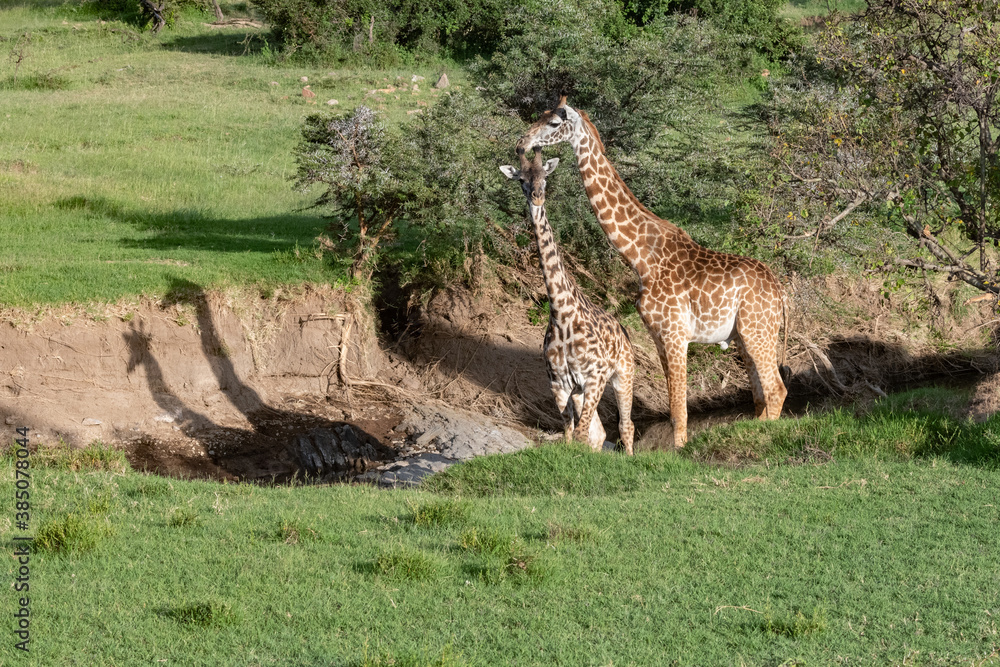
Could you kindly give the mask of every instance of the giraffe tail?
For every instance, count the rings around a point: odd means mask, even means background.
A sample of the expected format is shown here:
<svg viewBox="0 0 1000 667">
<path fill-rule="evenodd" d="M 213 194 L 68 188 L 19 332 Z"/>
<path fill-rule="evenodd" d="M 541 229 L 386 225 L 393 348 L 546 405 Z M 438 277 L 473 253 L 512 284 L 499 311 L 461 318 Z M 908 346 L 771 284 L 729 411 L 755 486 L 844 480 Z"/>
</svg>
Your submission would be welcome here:
<svg viewBox="0 0 1000 667">
<path fill-rule="evenodd" d="M 779 374 L 783 382 L 786 386 L 791 376 L 791 369 L 786 364 L 787 347 L 789 331 L 789 323 L 787 299 L 786 295 L 782 294 L 783 330 L 783 345 L 781 359 L 779 366 Z"/>
</svg>

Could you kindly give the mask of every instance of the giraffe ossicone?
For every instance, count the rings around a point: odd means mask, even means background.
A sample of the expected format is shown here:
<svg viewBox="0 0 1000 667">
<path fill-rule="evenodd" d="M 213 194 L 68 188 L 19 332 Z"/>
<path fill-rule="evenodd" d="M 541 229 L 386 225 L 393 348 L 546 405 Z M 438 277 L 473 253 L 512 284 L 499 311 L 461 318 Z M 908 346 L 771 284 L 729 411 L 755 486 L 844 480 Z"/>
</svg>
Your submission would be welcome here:
<svg viewBox="0 0 1000 667">
<path fill-rule="evenodd" d="M 597 413 L 597 407 L 609 380 L 615 392 L 619 411 L 619 430 L 626 452 L 633 455 L 634 426 L 630 420 L 635 362 L 631 342 L 619 322 L 587 299 L 563 265 L 545 209 L 546 178 L 558 165 L 558 157 L 543 163 L 538 151 L 530 162 L 523 151 L 519 151 L 521 168 L 506 165 L 499 168 L 508 178 L 519 181 L 528 203 L 538 247 L 541 267 L 550 304 L 550 317 L 544 340 L 543 351 L 551 387 L 563 420 L 565 438 L 588 442 L 595 451 L 602 449 L 607 434 Z"/>
<path fill-rule="evenodd" d="M 557 106 L 542 115 L 516 143 L 519 152 L 564 142 L 571 143 L 589 201 L 606 236 L 639 275 L 641 288 L 637 308 L 655 343 L 667 379 L 674 445 L 683 446 L 687 440 L 687 351 L 689 343 L 717 343 L 725 350 L 733 342 L 747 367 L 758 419 L 778 419 L 788 392 L 780 376 L 776 353 L 782 318 L 787 318 L 784 290 L 772 271 L 759 260 L 714 251 L 698 245 L 680 228 L 654 214 L 635 198 L 606 156 L 598 130 L 583 111 L 568 106 L 564 95 Z"/>
</svg>

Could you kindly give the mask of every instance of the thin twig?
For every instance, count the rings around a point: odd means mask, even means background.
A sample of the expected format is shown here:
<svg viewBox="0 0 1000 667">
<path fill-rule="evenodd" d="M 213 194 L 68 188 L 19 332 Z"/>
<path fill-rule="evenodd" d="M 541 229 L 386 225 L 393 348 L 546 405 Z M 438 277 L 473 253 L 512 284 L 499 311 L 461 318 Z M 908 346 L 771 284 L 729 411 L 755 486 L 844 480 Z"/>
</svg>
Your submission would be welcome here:
<svg viewBox="0 0 1000 667">
<path fill-rule="evenodd" d="M 724 609 L 733 609 L 749 611 L 755 613 L 759 614 L 763 614 L 763 612 L 750 608 L 747 606 L 739 606 L 723 605 L 725 606 L 720 606 L 715 609 L 713 616 L 717 614 Z"/>
</svg>

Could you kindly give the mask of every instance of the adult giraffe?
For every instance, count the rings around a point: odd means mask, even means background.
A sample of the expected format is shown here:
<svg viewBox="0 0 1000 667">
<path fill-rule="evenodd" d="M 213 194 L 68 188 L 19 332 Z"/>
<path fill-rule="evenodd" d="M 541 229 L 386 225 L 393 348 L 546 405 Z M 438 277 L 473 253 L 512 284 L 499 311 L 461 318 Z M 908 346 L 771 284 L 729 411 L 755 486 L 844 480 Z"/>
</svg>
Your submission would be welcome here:
<svg viewBox="0 0 1000 667">
<path fill-rule="evenodd" d="M 687 442 L 687 350 L 690 342 L 718 343 L 725 349 L 733 340 L 747 367 L 758 419 L 778 419 L 787 394 L 776 358 L 778 334 L 785 308 L 783 288 L 767 266 L 755 259 L 722 253 L 701 247 L 677 226 L 655 215 L 637 200 L 605 155 L 598 131 L 585 113 L 568 106 L 564 95 L 555 109 L 545 112 L 518 142 L 519 151 L 567 141 L 572 145 L 590 203 L 606 236 L 639 275 L 641 288 L 637 308 L 655 343 L 667 380 L 675 448 Z"/>
</svg>

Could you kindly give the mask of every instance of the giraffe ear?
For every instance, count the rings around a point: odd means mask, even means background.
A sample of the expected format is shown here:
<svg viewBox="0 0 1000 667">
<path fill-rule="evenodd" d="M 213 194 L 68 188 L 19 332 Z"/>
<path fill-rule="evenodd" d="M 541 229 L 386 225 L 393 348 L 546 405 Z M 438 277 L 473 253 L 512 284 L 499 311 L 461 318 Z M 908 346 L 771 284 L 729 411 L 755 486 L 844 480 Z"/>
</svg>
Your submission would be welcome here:
<svg viewBox="0 0 1000 667">
<path fill-rule="evenodd" d="M 508 165 L 503 165 L 499 167 L 502 173 L 509 179 L 515 180 L 515 179 L 519 178 L 519 171 L 512 166 Z"/>
<path fill-rule="evenodd" d="M 551 174 L 557 166 L 559 162 L 559 158 L 552 158 L 545 162 L 544 170 L 546 175 Z"/>
</svg>

